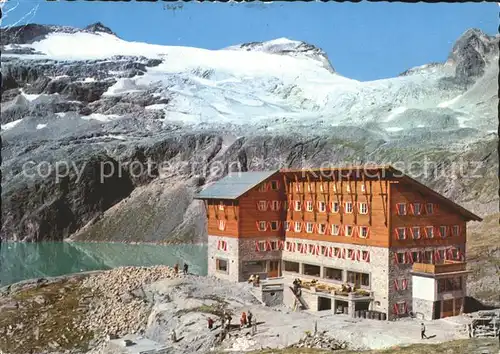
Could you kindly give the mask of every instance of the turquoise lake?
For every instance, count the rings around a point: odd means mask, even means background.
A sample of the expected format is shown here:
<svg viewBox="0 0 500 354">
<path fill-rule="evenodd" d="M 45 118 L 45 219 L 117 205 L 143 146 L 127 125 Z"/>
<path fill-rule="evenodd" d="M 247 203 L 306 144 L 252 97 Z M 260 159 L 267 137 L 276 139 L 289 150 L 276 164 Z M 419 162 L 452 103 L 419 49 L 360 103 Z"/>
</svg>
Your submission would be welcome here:
<svg viewBox="0 0 500 354">
<path fill-rule="evenodd" d="M 141 266 L 166 265 L 173 266 L 176 262 L 180 265 L 187 263 L 192 274 L 207 275 L 207 245 L 160 245 L 138 244 L 102 243 L 58 242 L 26 243 L 4 243 L 0 247 L 0 287 L 23 280 L 42 277 L 57 276 L 86 271 L 111 269 L 122 266 Z"/>
</svg>

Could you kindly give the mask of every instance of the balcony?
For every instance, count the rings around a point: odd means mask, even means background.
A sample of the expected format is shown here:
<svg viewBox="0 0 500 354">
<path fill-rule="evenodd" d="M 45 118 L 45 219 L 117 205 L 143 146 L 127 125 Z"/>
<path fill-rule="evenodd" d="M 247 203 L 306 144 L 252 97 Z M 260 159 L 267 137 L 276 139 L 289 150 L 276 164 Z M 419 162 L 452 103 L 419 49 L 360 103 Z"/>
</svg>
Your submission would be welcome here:
<svg viewBox="0 0 500 354">
<path fill-rule="evenodd" d="M 412 271 L 415 273 L 424 273 L 437 275 L 438 274 L 445 274 L 461 272 L 466 272 L 466 263 L 464 262 L 451 261 L 445 260 L 444 263 L 438 264 L 414 263 Z"/>
</svg>

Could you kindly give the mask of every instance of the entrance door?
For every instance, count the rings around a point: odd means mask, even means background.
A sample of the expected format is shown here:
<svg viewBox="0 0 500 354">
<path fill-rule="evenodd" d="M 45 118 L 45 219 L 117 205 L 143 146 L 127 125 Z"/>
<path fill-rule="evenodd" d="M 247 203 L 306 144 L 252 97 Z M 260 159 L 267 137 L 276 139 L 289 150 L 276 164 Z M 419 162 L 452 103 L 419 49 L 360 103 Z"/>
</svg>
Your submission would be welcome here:
<svg viewBox="0 0 500 354">
<path fill-rule="evenodd" d="M 268 271 L 267 274 L 269 278 L 276 277 L 280 276 L 279 275 L 279 265 L 280 261 L 269 261 Z"/>
</svg>

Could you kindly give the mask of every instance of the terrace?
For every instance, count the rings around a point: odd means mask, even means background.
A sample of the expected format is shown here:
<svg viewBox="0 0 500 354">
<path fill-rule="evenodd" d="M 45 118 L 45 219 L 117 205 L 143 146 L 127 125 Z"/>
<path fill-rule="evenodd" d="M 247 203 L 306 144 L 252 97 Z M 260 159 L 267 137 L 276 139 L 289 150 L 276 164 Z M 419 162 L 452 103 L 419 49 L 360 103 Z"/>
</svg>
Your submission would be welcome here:
<svg viewBox="0 0 500 354">
<path fill-rule="evenodd" d="M 433 275 L 440 275 L 458 273 L 463 273 L 467 272 L 466 267 L 466 263 L 457 261 L 445 260 L 444 263 L 438 264 L 416 263 L 413 264 L 412 273 L 426 274 Z"/>
</svg>

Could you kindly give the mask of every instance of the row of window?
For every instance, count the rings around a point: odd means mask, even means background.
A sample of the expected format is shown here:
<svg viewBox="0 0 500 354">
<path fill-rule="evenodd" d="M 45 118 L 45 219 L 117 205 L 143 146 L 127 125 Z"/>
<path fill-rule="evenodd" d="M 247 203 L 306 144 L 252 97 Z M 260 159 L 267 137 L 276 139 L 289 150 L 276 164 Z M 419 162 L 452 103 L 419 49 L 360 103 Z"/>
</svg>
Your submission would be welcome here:
<svg viewBox="0 0 500 354">
<path fill-rule="evenodd" d="M 329 203 L 329 212 L 333 213 L 337 213 L 342 212 L 347 214 L 351 214 L 354 210 L 354 206 L 353 202 L 348 201 L 344 202 L 343 208 L 340 207 L 340 203 L 336 201 Z M 364 202 L 358 202 L 358 212 L 361 214 L 368 214 L 368 203 Z M 317 204 L 316 211 L 323 212 L 327 212 L 327 203 L 324 201 L 318 201 Z M 314 211 L 314 205 L 313 201 L 306 201 L 304 210 L 310 212 Z M 294 201 L 294 211 L 302 211 L 304 207 L 303 203 L 300 201 Z"/>
<path fill-rule="evenodd" d="M 414 203 L 396 203 L 396 210 L 397 214 L 402 216 L 405 215 L 416 215 L 416 216 L 425 214 L 426 215 L 430 215 L 434 214 L 438 204 L 428 203 L 412 202 Z"/>
<path fill-rule="evenodd" d="M 416 251 L 398 252 L 394 254 L 394 264 L 402 264 L 425 263 L 436 263 L 442 260 L 464 260 L 464 255 L 459 248 L 449 248 L 447 249 L 434 250 L 426 251 Z"/>
<path fill-rule="evenodd" d="M 458 276 L 458 277 L 447 278 L 443 279 L 438 279 L 438 293 L 453 291 L 463 290 L 463 286 L 462 277 Z"/>
<path fill-rule="evenodd" d="M 368 238 L 370 229 L 366 226 L 358 226 L 346 225 L 342 226 L 337 224 L 327 224 L 307 222 L 290 222 L 286 221 L 284 225 L 286 231 L 300 232 L 304 231 L 307 233 L 315 233 L 327 235 L 328 234 L 336 236 L 342 235 L 348 237 L 353 237 Z M 258 221 L 256 224 L 258 231 L 276 231 L 281 230 L 282 224 L 280 221 Z"/>
<path fill-rule="evenodd" d="M 394 233 L 398 240 L 404 240 L 408 238 L 417 239 L 424 237 L 430 239 L 435 237 L 446 238 L 452 236 L 456 237 L 461 236 L 461 229 L 459 225 L 455 225 L 451 226 L 424 226 L 402 227 L 395 228 Z"/>
<path fill-rule="evenodd" d="M 266 192 L 270 190 L 277 191 L 278 191 L 280 187 L 280 183 L 279 180 L 272 180 L 266 183 L 262 183 L 258 188 L 259 192 Z"/>
<path fill-rule="evenodd" d="M 393 305 L 393 314 L 398 315 L 404 315 L 408 313 L 408 306 L 406 302 L 407 301 L 399 301 Z"/>
<path fill-rule="evenodd" d="M 293 242 L 287 241 L 285 244 L 285 249 L 289 252 L 298 252 L 304 254 L 310 254 L 318 256 L 321 255 L 326 257 L 335 258 L 349 259 L 355 261 L 359 261 L 370 262 L 370 252 L 366 251 L 356 250 L 330 246 L 323 246 L 303 243 L 297 242 Z"/>
<path fill-rule="evenodd" d="M 328 190 L 328 184 L 325 182 L 319 182 L 319 191 L 322 192 L 327 192 Z M 304 183 L 307 192 L 314 192 L 315 188 L 314 184 L 310 183 Z M 352 183 L 350 184 L 346 183 L 345 186 L 345 191 L 349 193 L 354 192 L 355 188 Z M 302 192 L 303 188 L 301 183 L 295 183 L 295 191 L 298 192 Z M 335 183 L 331 183 L 332 188 L 333 192 L 340 192 L 340 188 Z M 367 192 L 367 188 L 365 184 L 364 183 L 360 183 L 360 189 L 362 193 Z"/>
<path fill-rule="evenodd" d="M 399 291 L 401 290 L 403 291 L 408 289 L 408 280 L 404 278 L 402 279 L 394 279 L 393 282 L 393 287 L 395 291 Z"/>
</svg>

